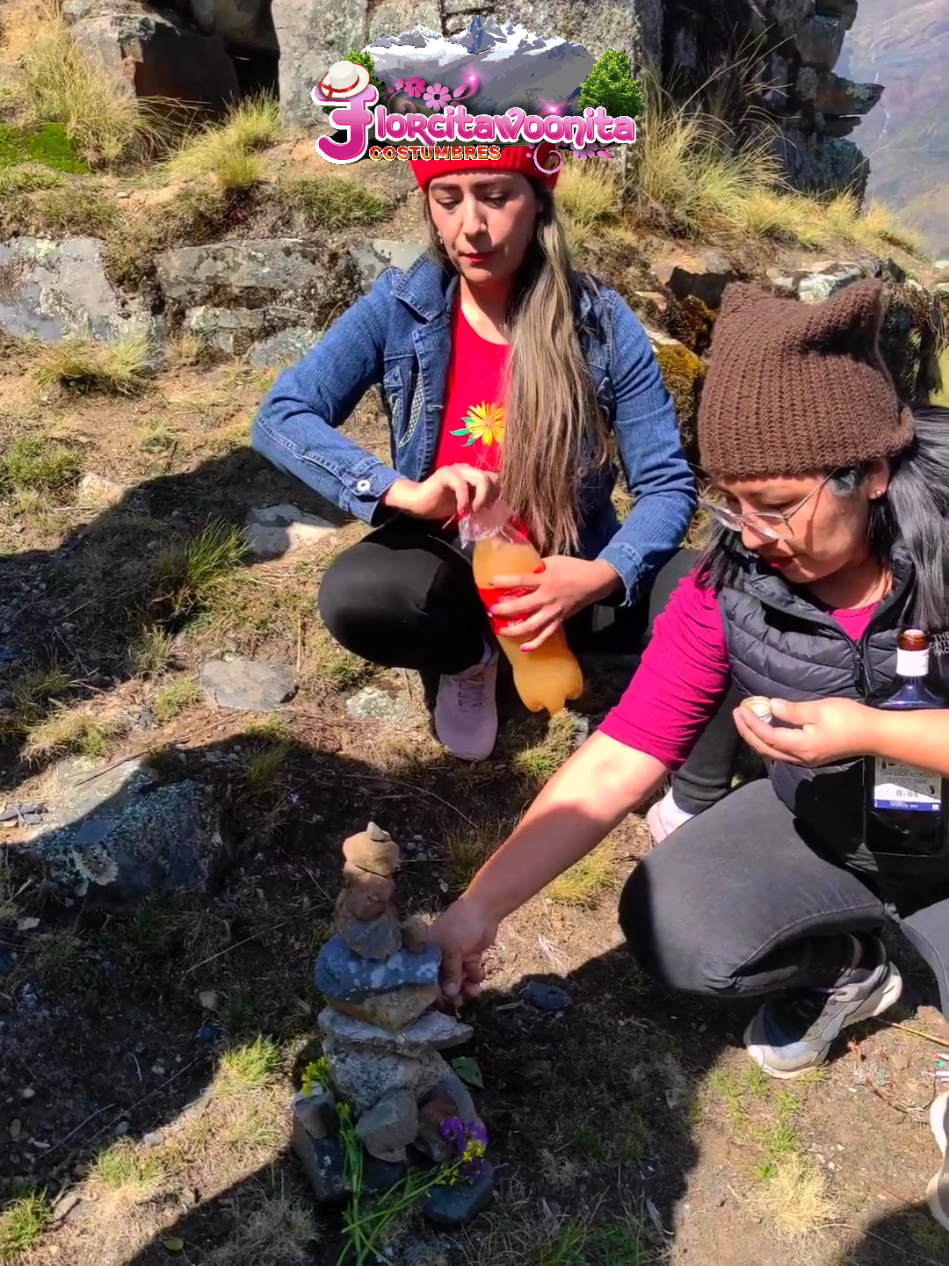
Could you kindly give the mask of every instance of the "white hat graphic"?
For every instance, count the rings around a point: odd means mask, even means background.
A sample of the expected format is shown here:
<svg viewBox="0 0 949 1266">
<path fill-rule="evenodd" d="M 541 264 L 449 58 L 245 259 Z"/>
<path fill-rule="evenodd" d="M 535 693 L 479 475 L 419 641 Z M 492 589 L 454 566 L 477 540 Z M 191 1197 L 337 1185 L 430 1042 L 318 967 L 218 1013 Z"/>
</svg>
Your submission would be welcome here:
<svg viewBox="0 0 949 1266">
<path fill-rule="evenodd" d="M 317 86 L 324 98 L 329 99 L 344 100 L 354 97 L 364 90 L 369 83 L 370 73 L 368 69 L 358 64 L 348 61 L 339 61 L 331 66 Z"/>
</svg>

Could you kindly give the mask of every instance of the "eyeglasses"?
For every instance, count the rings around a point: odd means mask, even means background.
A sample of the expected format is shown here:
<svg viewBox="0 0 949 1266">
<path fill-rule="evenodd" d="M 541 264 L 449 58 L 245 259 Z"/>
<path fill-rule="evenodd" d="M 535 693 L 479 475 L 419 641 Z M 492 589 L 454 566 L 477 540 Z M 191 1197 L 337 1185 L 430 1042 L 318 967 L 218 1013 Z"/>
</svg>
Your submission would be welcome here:
<svg viewBox="0 0 949 1266">
<path fill-rule="evenodd" d="M 704 498 L 699 500 L 699 505 L 713 516 L 723 526 L 734 531 L 740 531 L 744 528 L 748 528 L 766 538 L 776 540 L 793 538 L 794 532 L 789 519 L 805 506 L 836 473 L 832 471 L 821 480 L 796 506 L 785 512 L 755 512 L 747 514 L 737 513 L 717 503 Z"/>
</svg>

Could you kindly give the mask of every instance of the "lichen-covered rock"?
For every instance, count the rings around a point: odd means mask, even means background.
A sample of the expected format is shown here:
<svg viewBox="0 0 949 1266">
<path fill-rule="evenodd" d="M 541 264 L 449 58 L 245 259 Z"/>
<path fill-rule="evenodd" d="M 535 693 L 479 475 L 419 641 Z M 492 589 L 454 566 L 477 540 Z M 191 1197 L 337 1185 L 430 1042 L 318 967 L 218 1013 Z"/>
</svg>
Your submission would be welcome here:
<svg viewBox="0 0 949 1266">
<path fill-rule="evenodd" d="M 258 339 L 292 327 L 320 330 L 340 307 L 349 307 L 360 286 L 359 274 L 349 253 L 330 246 L 286 237 L 179 247 L 163 253 L 156 258 L 156 275 L 167 302 L 189 327 L 208 333 L 244 330 L 248 338 Z M 255 312 L 263 313 L 259 320 L 250 315 Z M 233 318 L 224 317 L 223 312 L 233 312 Z"/>
<path fill-rule="evenodd" d="M 364 1112 L 391 1091 L 405 1089 L 411 1091 L 418 1099 L 444 1080 L 451 1069 L 437 1052 L 432 1051 L 419 1058 L 387 1052 L 371 1048 L 357 1048 L 339 1043 L 329 1036 L 322 1045 L 329 1064 L 333 1086 L 342 1099 L 352 1103 L 357 1112 Z"/>
<path fill-rule="evenodd" d="M 391 1030 L 374 1026 L 363 1021 L 340 1013 L 329 1007 L 319 1014 L 318 1021 L 321 1030 L 339 1042 L 362 1048 L 383 1050 L 421 1057 L 427 1050 L 442 1050 L 461 1045 L 471 1038 L 473 1031 L 470 1027 L 439 1011 L 429 1010 L 403 1030 Z"/>
<path fill-rule="evenodd" d="M 699 401 L 707 367 L 703 360 L 677 341 L 655 343 L 654 349 L 665 384 L 674 402 L 683 446 L 690 461 L 698 461 L 698 439 L 697 422 Z"/>
<path fill-rule="evenodd" d="M 421 953 L 412 953 L 402 947 L 386 961 L 365 960 L 353 953 L 339 936 L 334 936 L 323 945 L 317 960 L 315 970 L 316 987 L 327 997 L 347 1002 L 358 1001 L 406 985 L 428 986 L 437 983 L 441 957 L 440 948 L 428 944 Z"/>
<path fill-rule="evenodd" d="M 18 860 L 37 867 L 53 888 L 68 895 L 123 905 L 156 895 L 199 893 L 218 877 L 229 854 L 221 832 L 219 808 L 211 788 L 191 780 L 160 786 L 153 771 L 138 761 L 94 776 L 103 764 L 79 759 L 63 763 L 49 780 L 48 800 L 53 810 L 51 826 L 35 830 L 29 842 L 15 853 Z"/>
<path fill-rule="evenodd" d="M 222 707 L 251 711 L 268 711 L 293 697 L 297 689 L 296 675 L 290 667 L 242 658 L 210 661 L 203 665 L 200 675 L 200 684 L 209 702 Z"/>
<path fill-rule="evenodd" d="M 152 316 L 140 300 L 123 296 L 109 283 L 103 267 L 101 242 L 91 237 L 67 237 L 57 241 L 21 236 L 0 246 L 0 333 L 18 336 L 32 336 L 54 343 L 66 338 L 82 338 L 100 341 L 114 341 L 123 335 L 144 337 L 154 344 L 156 358 L 164 324 Z"/>
</svg>

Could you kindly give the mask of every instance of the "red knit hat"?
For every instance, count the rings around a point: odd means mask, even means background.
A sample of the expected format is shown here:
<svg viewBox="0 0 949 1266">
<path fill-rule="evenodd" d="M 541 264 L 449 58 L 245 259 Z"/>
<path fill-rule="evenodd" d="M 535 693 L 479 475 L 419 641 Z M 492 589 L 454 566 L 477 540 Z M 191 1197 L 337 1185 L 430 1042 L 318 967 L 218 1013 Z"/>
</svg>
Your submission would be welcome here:
<svg viewBox="0 0 949 1266">
<path fill-rule="evenodd" d="M 561 167 L 554 171 L 545 172 L 541 169 L 553 167 L 555 147 L 548 142 L 542 142 L 535 147 L 523 146 L 510 146 L 502 148 L 500 158 L 496 160 L 448 159 L 410 160 L 410 165 L 421 189 L 425 191 L 433 178 L 463 172 L 485 170 L 497 170 L 517 172 L 541 184 L 552 191 L 557 182 Z M 448 144 L 450 151 L 459 147 Z"/>
</svg>

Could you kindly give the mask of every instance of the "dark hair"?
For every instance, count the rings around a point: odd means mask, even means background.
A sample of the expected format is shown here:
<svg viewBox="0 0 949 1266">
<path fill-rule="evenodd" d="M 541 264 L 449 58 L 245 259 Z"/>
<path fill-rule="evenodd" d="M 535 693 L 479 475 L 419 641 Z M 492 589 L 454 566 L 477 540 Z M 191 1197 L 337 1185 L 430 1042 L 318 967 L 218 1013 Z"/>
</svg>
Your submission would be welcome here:
<svg viewBox="0 0 949 1266">
<path fill-rule="evenodd" d="M 898 544 L 906 551 L 913 565 L 916 584 L 912 612 L 914 622 L 930 633 L 949 629 L 949 407 L 914 406 L 915 436 L 910 445 L 891 460 L 891 473 L 886 495 L 870 503 L 869 535 L 873 552 L 882 560 L 889 560 Z M 698 565 L 699 582 L 717 591 L 733 582 L 749 565 L 749 556 L 736 532 L 714 523 Z M 853 495 L 864 483 L 870 471 L 871 462 L 835 471 L 829 484 L 839 496 Z"/>
</svg>

